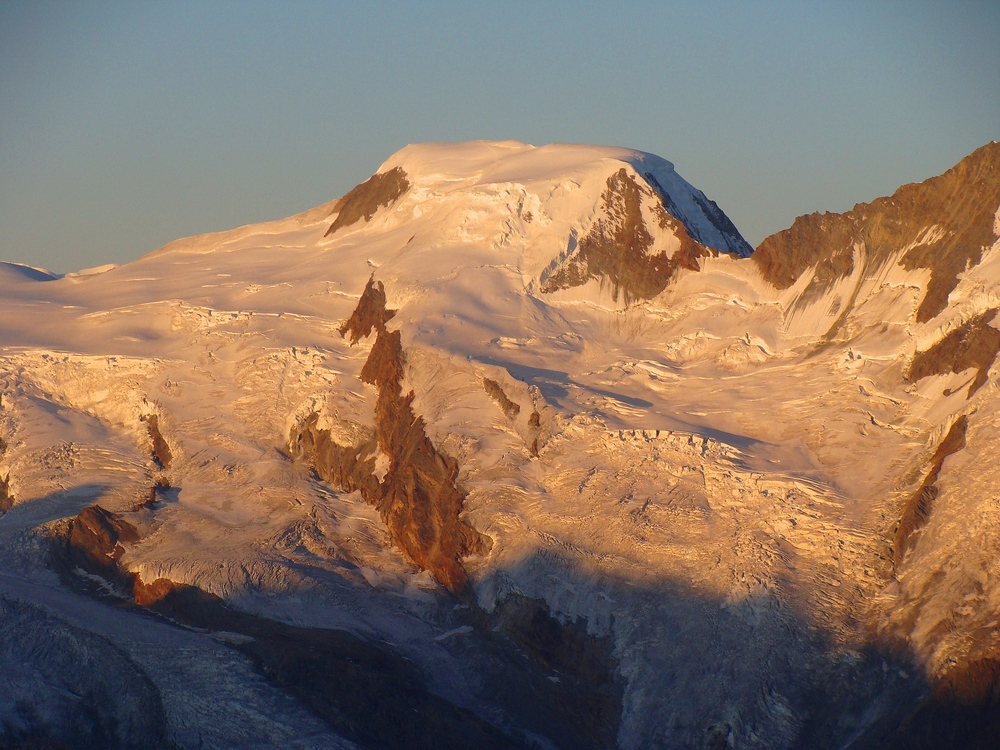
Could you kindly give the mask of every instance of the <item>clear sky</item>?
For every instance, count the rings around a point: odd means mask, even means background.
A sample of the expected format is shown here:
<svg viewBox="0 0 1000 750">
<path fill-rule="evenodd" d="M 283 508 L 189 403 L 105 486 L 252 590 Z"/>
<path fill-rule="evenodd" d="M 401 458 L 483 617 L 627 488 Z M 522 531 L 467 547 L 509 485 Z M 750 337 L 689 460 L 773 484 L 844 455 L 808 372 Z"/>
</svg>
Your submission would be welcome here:
<svg viewBox="0 0 1000 750">
<path fill-rule="evenodd" d="M 796 215 L 817 210 L 839 211 L 943 171 L 983 143 L 1000 139 L 1000 4 L 994 0 L 675 2 L 276 2 L 0 1 L 0 257 L 62 272 L 136 258 L 178 237 L 287 216 L 339 196 L 370 175 L 390 154 L 410 142 L 491 139 L 621 145 L 653 152 L 674 162 L 681 175 L 718 202 L 752 244 L 789 225 Z"/>
</svg>

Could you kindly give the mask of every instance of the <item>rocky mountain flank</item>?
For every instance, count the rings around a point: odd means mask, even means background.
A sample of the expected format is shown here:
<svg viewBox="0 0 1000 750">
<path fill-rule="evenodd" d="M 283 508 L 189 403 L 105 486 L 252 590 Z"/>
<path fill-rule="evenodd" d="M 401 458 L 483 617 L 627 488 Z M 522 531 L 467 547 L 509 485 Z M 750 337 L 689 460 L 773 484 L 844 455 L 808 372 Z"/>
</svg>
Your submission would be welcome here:
<svg viewBox="0 0 1000 750">
<path fill-rule="evenodd" d="M 891 196 L 860 205 L 843 214 L 815 213 L 797 218 L 790 228 L 766 238 L 753 254 L 753 260 L 768 281 L 782 290 L 792 286 L 809 267 L 815 270 L 803 296 L 819 297 L 839 280 L 852 276 L 858 264 L 862 277 L 870 277 L 888 262 L 898 263 L 907 270 L 924 269 L 930 272 L 915 317 L 917 323 L 925 323 L 944 311 L 962 273 L 978 265 L 995 240 L 996 207 L 1000 204 L 1000 143 L 993 142 L 978 149 L 942 175 L 917 183 L 902 186 Z"/>
<path fill-rule="evenodd" d="M 585 236 L 580 239 L 577 252 L 546 279 L 541 291 L 550 292 L 583 285 L 591 278 L 610 285 L 612 298 L 616 302 L 621 298 L 626 304 L 638 300 L 648 300 L 661 293 L 681 269 L 700 271 L 699 258 L 719 255 L 720 249 L 706 246 L 692 236 L 693 230 L 678 219 L 676 209 L 671 213 L 672 201 L 650 172 L 643 177 L 632 176 L 623 168 L 608 178 L 606 188 L 602 194 L 602 214 Z M 740 257 L 750 256 L 750 247 L 715 205 L 705 200 L 700 205 L 724 238 L 723 250 Z M 658 228 L 671 231 L 680 245 L 672 254 L 651 252 L 655 240 L 647 229 L 642 211 L 644 202 L 651 203 Z"/>
</svg>

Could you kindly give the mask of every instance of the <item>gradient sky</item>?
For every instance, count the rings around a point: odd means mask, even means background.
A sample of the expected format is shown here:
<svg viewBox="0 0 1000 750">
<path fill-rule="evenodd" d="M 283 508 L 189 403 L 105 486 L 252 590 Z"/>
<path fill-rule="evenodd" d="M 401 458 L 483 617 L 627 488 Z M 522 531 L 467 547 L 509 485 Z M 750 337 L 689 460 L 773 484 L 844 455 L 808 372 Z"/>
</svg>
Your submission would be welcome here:
<svg viewBox="0 0 1000 750">
<path fill-rule="evenodd" d="M 0 2 L 0 258 L 64 272 L 101 264 L 128 262 L 178 237 L 287 216 L 339 196 L 370 175 L 390 154 L 410 142 L 486 139 L 610 144 L 639 148 L 672 160 L 680 174 L 719 203 L 752 244 L 813 210 L 839 211 L 944 171 L 975 148 L 1000 137 L 1000 2 L 903 2 L 492 2 L 141 2 Z"/>
</svg>

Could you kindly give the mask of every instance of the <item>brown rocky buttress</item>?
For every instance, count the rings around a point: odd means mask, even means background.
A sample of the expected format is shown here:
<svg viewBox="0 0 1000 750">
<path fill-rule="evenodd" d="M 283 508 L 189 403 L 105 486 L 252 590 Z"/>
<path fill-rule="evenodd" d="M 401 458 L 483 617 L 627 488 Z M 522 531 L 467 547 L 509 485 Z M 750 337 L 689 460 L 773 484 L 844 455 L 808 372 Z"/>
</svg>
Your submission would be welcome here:
<svg viewBox="0 0 1000 750">
<path fill-rule="evenodd" d="M 411 187 L 410 183 L 404 170 L 400 166 L 383 173 L 376 174 L 350 191 L 337 202 L 334 209 L 337 213 L 337 217 L 327 231 L 325 236 L 333 234 L 340 229 L 352 225 L 361 220 L 370 221 L 379 208 L 391 205 Z"/>
<path fill-rule="evenodd" d="M 352 317 L 340 328 L 343 335 L 351 334 L 352 344 L 376 331 L 376 340 L 359 377 L 377 388 L 378 394 L 375 411 L 374 442 L 369 439 L 352 446 L 339 446 L 328 431 L 317 428 L 318 417 L 311 414 L 290 438 L 290 454 L 310 458 L 320 478 L 336 483 L 346 491 L 360 490 L 364 499 L 378 510 L 394 541 L 412 562 L 431 573 L 453 594 L 466 595 L 469 580 L 460 560 L 467 555 L 483 553 L 488 540 L 461 519 L 465 495 L 455 486 L 459 468 L 454 460 L 438 451 L 427 437 L 422 418 L 414 414 L 412 406 L 414 394 L 401 391 L 405 360 L 399 331 L 390 331 L 385 325 L 395 312 L 386 309 L 383 283 L 370 280 Z M 375 444 L 389 459 L 389 467 L 381 482 L 374 474 Z"/>
<path fill-rule="evenodd" d="M 978 149 L 943 174 L 920 183 L 903 185 L 892 196 L 857 205 L 845 214 L 816 213 L 796 218 L 791 227 L 766 238 L 750 256 L 767 281 L 782 290 L 791 286 L 810 268 L 815 267 L 815 274 L 804 294 L 808 300 L 818 297 L 836 281 L 854 273 L 854 246 L 864 246 L 867 255 L 866 269 L 876 270 L 897 253 L 902 253 L 899 263 L 907 270 L 929 269 L 930 278 L 915 314 L 917 322 L 926 322 L 947 308 L 948 298 L 958 283 L 958 275 L 981 262 L 983 251 L 997 240 L 993 225 L 1000 200 L 1000 143 L 993 142 Z"/>
<path fill-rule="evenodd" d="M 10 510 L 13 506 L 14 502 L 14 498 L 11 492 L 9 482 L 10 479 L 9 474 L 6 476 L 0 476 L 0 513 L 4 513 Z M 7 449 L 7 442 L 2 438 L 0 438 L 0 458 L 2 458 Z"/>
<path fill-rule="evenodd" d="M 719 254 L 693 238 L 684 224 L 669 213 L 663 204 L 663 195 L 648 184 L 638 182 L 624 167 L 607 179 L 606 188 L 602 195 L 602 215 L 579 243 L 578 252 L 543 282 L 542 291 L 547 293 L 583 285 L 592 279 L 610 283 L 613 299 L 617 302 L 621 296 L 626 304 L 638 299 L 650 299 L 661 293 L 681 268 L 696 271 L 700 269 L 699 258 Z M 644 199 L 652 199 L 656 217 L 661 229 L 670 228 L 680 242 L 680 247 L 670 257 L 664 253 L 650 253 L 655 240 L 647 228 L 642 213 Z"/>
</svg>

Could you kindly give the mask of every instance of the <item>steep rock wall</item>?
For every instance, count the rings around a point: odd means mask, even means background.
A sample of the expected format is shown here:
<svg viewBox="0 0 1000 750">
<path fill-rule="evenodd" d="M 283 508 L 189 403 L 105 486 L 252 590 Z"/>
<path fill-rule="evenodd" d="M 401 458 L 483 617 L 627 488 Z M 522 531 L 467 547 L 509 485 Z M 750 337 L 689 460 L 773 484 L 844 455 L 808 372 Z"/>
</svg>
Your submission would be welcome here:
<svg viewBox="0 0 1000 750">
<path fill-rule="evenodd" d="M 942 175 L 900 188 L 892 196 L 859 205 L 844 214 L 818 213 L 798 217 L 790 228 L 766 238 L 751 256 L 766 280 L 781 290 L 790 287 L 808 268 L 815 267 L 816 273 L 804 295 L 815 297 L 854 271 L 854 245 L 863 245 L 868 253 L 867 267 L 874 270 L 895 254 L 903 253 L 898 261 L 906 270 L 929 269 L 931 278 L 915 315 L 917 322 L 926 322 L 944 310 L 961 272 L 980 263 L 983 251 L 997 240 L 993 225 L 1000 200 L 1000 143 L 990 143 L 977 150 Z"/>
<path fill-rule="evenodd" d="M 544 281 L 542 292 L 550 292 L 580 286 L 592 279 L 610 283 L 614 301 L 622 297 L 626 303 L 636 300 L 651 298 L 662 292 L 680 269 L 699 270 L 698 258 L 718 254 L 694 240 L 683 223 L 669 213 L 658 193 L 645 184 L 641 184 L 623 168 L 608 178 L 606 188 L 602 196 L 602 215 L 579 243 L 578 252 Z M 670 229 L 680 242 L 680 248 L 671 255 L 649 253 L 655 241 L 647 227 L 642 214 L 643 199 L 655 199 L 655 213 L 661 229 Z"/>
<path fill-rule="evenodd" d="M 904 507 L 894 536 L 893 547 L 894 566 L 898 570 L 902 563 L 906 553 L 913 545 L 914 534 L 926 523 L 939 492 L 936 483 L 945 459 L 965 447 L 965 438 L 968 427 L 968 416 L 962 415 L 953 424 L 933 455 L 930 468 L 917 492 L 912 495 Z"/>
<path fill-rule="evenodd" d="M 169 469 L 173 457 L 170 449 L 159 428 L 159 419 L 157 414 L 149 414 L 142 417 L 142 420 L 146 423 L 152 444 L 153 459 L 157 466 L 162 470 Z"/>
<path fill-rule="evenodd" d="M 507 418 L 513 420 L 520 412 L 520 406 L 511 400 L 503 390 L 499 383 L 491 379 L 483 377 L 483 381 L 484 389 L 496 403 Z"/>
<path fill-rule="evenodd" d="M 9 480 L 9 475 L 0 476 L 0 513 L 5 513 L 13 507 L 14 502 L 14 498 L 10 489 Z M 0 437 L 0 459 L 2 459 L 7 449 L 7 442 Z"/>
</svg>

